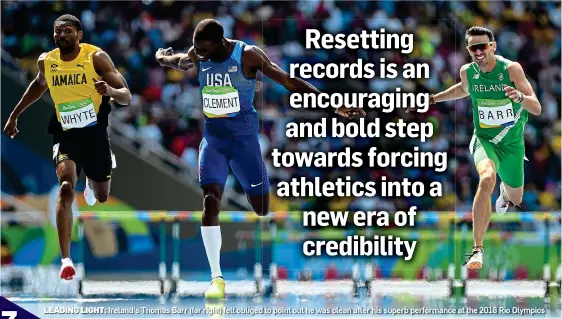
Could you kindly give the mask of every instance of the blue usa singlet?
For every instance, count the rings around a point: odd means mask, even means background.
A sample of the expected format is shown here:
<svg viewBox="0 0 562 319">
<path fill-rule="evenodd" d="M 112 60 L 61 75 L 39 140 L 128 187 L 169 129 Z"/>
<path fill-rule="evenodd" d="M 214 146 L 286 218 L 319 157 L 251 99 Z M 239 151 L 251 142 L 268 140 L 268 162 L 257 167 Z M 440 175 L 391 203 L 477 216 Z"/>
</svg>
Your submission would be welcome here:
<svg viewBox="0 0 562 319">
<path fill-rule="evenodd" d="M 258 116 L 253 104 L 256 80 L 246 78 L 243 72 L 243 54 L 246 44 L 236 40 L 234 48 L 229 58 L 223 62 L 205 61 L 199 61 L 198 77 L 200 85 L 203 103 L 203 111 L 205 115 L 204 137 L 200 144 L 199 165 L 199 177 L 200 185 L 217 184 L 224 188 L 230 167 L 248 195 L 260 195 L 269 192 L 269 180 L 259 143 L 258 134 Z"/>
<path fill-rule="evenodd" d="M 249 79 L 243 74 L 242 59 L 245 43 L 236 40 L 235 46 L 229 58 L 223 62 L 203 61 L 199 62 L 198 76 L 203 100 L 203 111 L 205 115 L 205 133 L 213 135 L 239 135 L 258 134 L 258 117 L 253 102 L 256 83 L 256 79 Z"/>
</svg>

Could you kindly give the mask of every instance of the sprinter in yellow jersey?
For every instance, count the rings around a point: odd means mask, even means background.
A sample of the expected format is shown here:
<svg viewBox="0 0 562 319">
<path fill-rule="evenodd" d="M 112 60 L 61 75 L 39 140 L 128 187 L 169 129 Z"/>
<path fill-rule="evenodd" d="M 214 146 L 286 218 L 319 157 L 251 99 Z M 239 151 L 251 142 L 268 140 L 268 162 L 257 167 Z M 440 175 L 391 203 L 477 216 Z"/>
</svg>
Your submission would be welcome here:
<svg viewBox="0 0 562 319">
<path fill-rule="evenodd" d="M 80 42 L 83 36 L 80 19 L 68 14 L 57 18 L 54 23 L 54 38 L 57 49 L 42 54 L 38 60 L 38 73 L 11 114 L 4 129 L 5 133 L 12 138 L 18 133 L 17 126 L 18 116 L 28 107 L 37 100 L 49 89 L 56 111 L 49 125 L 49 133 L 54 136 L 53 155 L 60 187 L 57 208 L 57 227 L 62 260 L 60 277 L 70 281 L 76 273 L 70 257 L 70 242 L 73 217 L 71 207 L 75 193 L 75 186 L 82 167 L 87 178 L 85 196 L 88 204 L 93 205 L 98 200 L 102 202 L 106 201 L 109 194 L 112 165 L 112 155 L 107 131 L 108 115 L 110 111 L 109 99 L 112 98 L 121 105 L 128 105 L 131 101 L 131 94 L 123 77 L 115 68 L 111 58 L 98 47 Z"/>
</svg>

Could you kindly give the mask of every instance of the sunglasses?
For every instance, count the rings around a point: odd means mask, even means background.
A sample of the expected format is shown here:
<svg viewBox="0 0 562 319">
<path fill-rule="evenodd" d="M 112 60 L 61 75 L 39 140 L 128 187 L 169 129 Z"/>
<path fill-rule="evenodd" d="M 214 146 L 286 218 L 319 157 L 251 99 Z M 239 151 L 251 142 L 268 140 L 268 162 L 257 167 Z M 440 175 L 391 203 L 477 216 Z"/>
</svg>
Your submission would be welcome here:
<svg viewBox="0 0 562 319">
<path fill-rule="evenodd" d="M 481 50 L 483 51 L 489 48 L 493 45 L 493 42 L 484 42 L 486 43 L 481 43 L 473 44 L 469 46 L 466 47 L 469 51 L 474 52 L 478 51 L 476 50 Z"/>
</svg>

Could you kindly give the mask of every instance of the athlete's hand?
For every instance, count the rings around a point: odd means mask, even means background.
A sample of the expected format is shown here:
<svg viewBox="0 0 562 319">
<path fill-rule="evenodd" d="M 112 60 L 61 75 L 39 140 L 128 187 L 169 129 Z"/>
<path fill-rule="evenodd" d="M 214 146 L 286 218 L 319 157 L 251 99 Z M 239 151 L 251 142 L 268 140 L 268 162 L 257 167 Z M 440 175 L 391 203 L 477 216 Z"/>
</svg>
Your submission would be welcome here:
<svg viewBox="0 0 562 319">
<path fill-rule="evenodd" d="M 520 103 L 523 99 L 523 95 L 524 96 L 522 92 L 510 86 L 506 85 L 504 85 L 505 96 L 506 96 L 514 102 L 516 103 Z"/>
<path fill-rule="evenodd" d="M 93 78 L 95 89 L 96 87 L 96 90 L 100 95 L 111 96 L 113 89 L 113 88 L 104 81 L 99 81 L 94 78 Z"/>
<path fill-rule="evenodd" d="M 167 56 L 172 56 L 174 53 L 172 48 L 170 47 L 166 49 L 160 48 L 158 49 L 155 55 L 155 57 L 158 63 L 162 66 L 166 66 L 163 60 L 164 57 Z"/>
<path fill-rule="evenodd" d="M 346 108 L 342 107 L 337 110 L 336 113 L 337 114 L 344 117 L 351 119 L 358 117 L 362 117 L 366 116 L 366 112 L 361 109 L 353 108 Z"/>
<path fill-rule="evenodd" d="M 435 97 L 434 99 L 434 94 L 431 94 L 429 100 L 429 105 L 433 105 L 436 104 Z M 405 113 L 409 113 L 417 108 L 415 108 L 415 107 L 413 108 L 407 108 L 405 112 Z"/>
<path fill-rule="evenodd" d="M 10 116 L 4 128 L 4 132 L 11 138 L 14 138 L 16 134 L 20 132 L 19 131 L 17 128 L 17 118 L 13 118 Z"/>
</svg>

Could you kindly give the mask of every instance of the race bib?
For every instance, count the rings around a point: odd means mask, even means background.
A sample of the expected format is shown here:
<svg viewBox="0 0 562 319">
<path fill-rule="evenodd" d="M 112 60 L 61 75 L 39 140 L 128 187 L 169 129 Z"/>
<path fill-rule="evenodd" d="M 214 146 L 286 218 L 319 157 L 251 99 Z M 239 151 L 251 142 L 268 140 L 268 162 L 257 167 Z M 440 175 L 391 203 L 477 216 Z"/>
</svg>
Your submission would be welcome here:
<svg viewBox="0 0 562 319">
<path fill-rule="evenodd" d="M 240 103 L 238 90 L 231 86 L 206 86 L 202 89 L 203 103 L 203 111 L 207 117 L 231 117 L 236 115 L 240 110 Z"/>
<path fill-rule="evenodd" d="M 94 125 L 97 121 L 97 114 L 93 102 L 91 98 L 87 98 L 87 99 L 59 104 L 58 108 L 60 116 L 60 121 L 63 129 L 82 128 L 87 126 Z"/>
<path fill-rule="evenodd" d="M 493 128 L 509 126 L 513 125 L 515 121 L 515 113 L 513 109 L 512 103 L 510 99 L 495 100 L 485 99 L 477 99 L 479 124 L 481 128 Z"/>
</svg>

